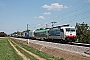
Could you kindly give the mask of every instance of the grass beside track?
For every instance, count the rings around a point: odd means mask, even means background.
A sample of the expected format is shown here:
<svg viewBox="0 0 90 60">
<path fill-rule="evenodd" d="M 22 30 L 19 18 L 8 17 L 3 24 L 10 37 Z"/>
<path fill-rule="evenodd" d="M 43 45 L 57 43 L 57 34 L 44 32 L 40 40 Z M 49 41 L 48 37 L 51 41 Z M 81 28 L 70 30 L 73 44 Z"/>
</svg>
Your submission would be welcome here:
<svg viewBox="0 0 90 60">
<path fill-rule="evenodd" d="M 0 60 L 23 60 L 16 52 L 13 48 L 9 43 L 7 38 L 0 38 Z"/>
<path fill-rule="evenodd" d="M 25 45 L 22 43 L 15 41 L 17 40 L 12 39 L 13 41 L 22 47 L 31 52 L 41 57 L 46 59 L 47 60 L 65 60 L 62 58 L 55 58 L 55 57 L 45 53 L 35 49 L 29 46 Z"/>
<path fill-rule="evenodd" d="M 18 50 L 28 58 L 30 58 L 30 60 L 38 60 L 33 56 L 32 56 L 26 52 L 16 45 L 11 41 Z"/>
</svg>

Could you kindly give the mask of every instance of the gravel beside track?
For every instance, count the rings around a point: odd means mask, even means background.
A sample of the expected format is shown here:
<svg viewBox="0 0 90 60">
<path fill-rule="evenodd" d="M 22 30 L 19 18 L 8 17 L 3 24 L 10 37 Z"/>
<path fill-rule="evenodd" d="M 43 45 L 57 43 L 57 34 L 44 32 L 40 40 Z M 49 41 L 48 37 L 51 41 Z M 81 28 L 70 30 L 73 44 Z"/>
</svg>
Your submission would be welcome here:
<svg viewBox="0 0 90 60">
<path fill-rule="evenodd" d="M 86 56 L 90 57 L 90 55 L 86 54 L 85 52 L 88 50 L 90 50 L 90 47 L 86 47 L 73 45 L 65 44 L 55 43 L 42 41 L 31 40 L 30 42 L 32 43 L 39 44 L 41 45 L 50 47 L 63 50 L 68 51 L 74 53 L 75 53 Z"/>
</svg>

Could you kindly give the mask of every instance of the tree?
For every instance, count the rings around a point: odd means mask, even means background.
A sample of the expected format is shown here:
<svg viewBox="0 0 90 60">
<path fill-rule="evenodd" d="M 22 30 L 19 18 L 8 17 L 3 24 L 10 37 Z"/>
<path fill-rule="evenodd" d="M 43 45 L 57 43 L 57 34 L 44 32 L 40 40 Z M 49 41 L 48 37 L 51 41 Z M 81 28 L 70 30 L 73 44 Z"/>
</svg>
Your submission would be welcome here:
<svg viewBox="0 0 90 60">
<path fill-rule="evenodd" d="M 45 28 L 40 28 L 40 30 L 43 30 Z"/>
<path fill-rule="evenodd" d="M 24 30 L 26 31 L 22 31 L 25 32 L 29 32 L 31 30 Z"/>
<path fill-rule="evenodd" d="M 80 42 L 89 43 L 90 39 L 90 32 L 88 24 L 86 24 L 83 22 L 82 24 L 78 23 L 76 23 L 76 26 L 77 38 L 79 41 Z"/>
<path fill-rule="evenodd" d="M 0 37 L 6 37 L 8 35 L 6 33 L 2 32 L 0 32 Z"/>
<path fill-rule="evenodd" d="M 44 28 L 38 28 L 40 29 L 35 29 L 38 30 L 44 30 Z"/>
<path fill-rule="evenodd" d="M 14 32 L 11 34 L 18 34 L 20 32 Z"/>
</svg>

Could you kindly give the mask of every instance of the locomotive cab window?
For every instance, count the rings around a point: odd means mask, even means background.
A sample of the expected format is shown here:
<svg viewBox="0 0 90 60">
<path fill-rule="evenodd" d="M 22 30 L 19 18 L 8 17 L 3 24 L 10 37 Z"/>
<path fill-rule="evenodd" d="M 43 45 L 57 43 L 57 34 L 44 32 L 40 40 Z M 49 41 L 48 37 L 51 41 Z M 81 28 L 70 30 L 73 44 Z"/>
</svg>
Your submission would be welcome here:
<svg viewBox="0 0 90 60">
<path fill-rule="evenodd" d="M 74 27 L 73 29 L 72 27 L 71 31 L 75 31 Z"/>
<path fill-rule="evenodd" d="M 73 28 L 66 28 L 66 31 L 69 32 L 74 32 L 76 30 Z"/>
</svg>

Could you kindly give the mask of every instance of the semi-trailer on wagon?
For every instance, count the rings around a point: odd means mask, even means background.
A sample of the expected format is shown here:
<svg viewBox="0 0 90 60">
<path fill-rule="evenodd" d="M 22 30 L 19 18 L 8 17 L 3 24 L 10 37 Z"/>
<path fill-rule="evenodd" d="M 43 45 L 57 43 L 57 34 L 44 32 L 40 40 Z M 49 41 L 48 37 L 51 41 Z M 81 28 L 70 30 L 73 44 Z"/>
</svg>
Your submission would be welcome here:
<svg viewBox="0 0 90 60">
<path fill-rule="evenodd" d="M 48 33 L 49 29 L 45 29 L 41 30 L 35 30 L 34 33 L 34 37 L 35 39 L 39 39 L 43 40 L 48 39 Z"/>
</svg>

